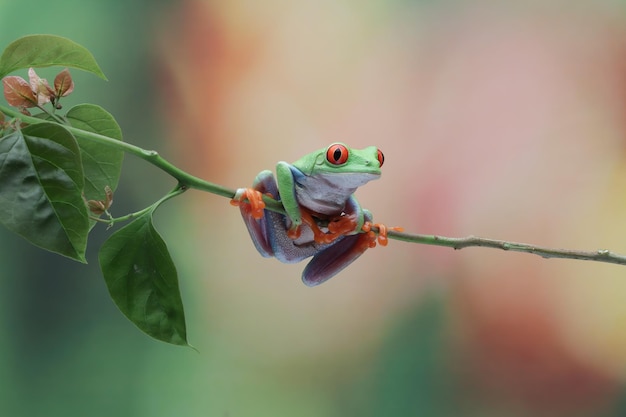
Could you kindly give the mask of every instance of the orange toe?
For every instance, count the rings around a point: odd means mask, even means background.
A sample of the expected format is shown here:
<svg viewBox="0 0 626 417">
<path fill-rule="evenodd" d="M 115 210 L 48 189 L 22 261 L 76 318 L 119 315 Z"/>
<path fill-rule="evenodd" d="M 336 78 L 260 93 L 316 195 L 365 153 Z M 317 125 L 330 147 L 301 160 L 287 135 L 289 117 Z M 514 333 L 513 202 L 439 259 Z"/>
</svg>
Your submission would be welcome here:
<svg viewBox="0 0 626 417">
<path fill-rule="evenodd" d="M 249 205 L 249 209 L 251 216 L 257 220 L 263 218 L 265 205 L 262 193 L 254 189 L 250 188 L 244 188 L 242 189 L 238 189 L 232 200 L 231 198 L 230 204 L 234 206 L 240 206 L 245 203 L 246 199 Z"/>
</svg>

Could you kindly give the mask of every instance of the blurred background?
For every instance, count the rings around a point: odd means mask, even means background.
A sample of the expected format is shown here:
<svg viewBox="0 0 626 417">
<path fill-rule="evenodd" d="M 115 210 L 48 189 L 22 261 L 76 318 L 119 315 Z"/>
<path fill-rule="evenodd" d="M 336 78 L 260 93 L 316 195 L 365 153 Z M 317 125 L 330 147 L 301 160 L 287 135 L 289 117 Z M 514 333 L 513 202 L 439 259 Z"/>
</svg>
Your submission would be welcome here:
<svg viewBox="0 0 626 417">
<path fill-rule="evenodd" d="M 64 105 L 93 101 L 114 113 L 128 141 L 154 150 L 193 174 L 233 188 L 249 185 L 258 172 L 340 140 L 358 148 L 376 144 L 386 155 L 382 178 L 357 191 L 358 200 L 383 224 L 404 226 L 408 231 L 455 236 L 473 235 L 575 249 L 626 251 L 626 4 L 618 1 L 309 1 L 82 1 L 0 0 L 2 48 L 19 36 L 42 32 L 66 36 L 90 49 L 110 81 L 73 71 L 77 89 Z M 238 213 L 223 197 L 190 191 L 160 208 L 155 219 L 178 267 L 190 341 L 199 351 L 166 345 L 141 334 L 112 304 L 97 266 L 97 249 L 110 233 L 98 226 L 92 235 L 86 267 L 35 248 L 0 228 L 0 416 L 423 416 L 626 416 L 626 268 L 618 266 L 559 260 L 473 248 L 460 251 L 396 242 L 370 250 L 341 274 L 319 288 L 307 288 L 299 281 L 304 264 L 288 265 L 258 256 Z M 174 182 L 143 162 L 128 155 L 112 211 L 118 216 L 144 207 L 168 191 Z M 56 70 L 41 70 L 40 75 L 52 78 Z"/>
</svg>

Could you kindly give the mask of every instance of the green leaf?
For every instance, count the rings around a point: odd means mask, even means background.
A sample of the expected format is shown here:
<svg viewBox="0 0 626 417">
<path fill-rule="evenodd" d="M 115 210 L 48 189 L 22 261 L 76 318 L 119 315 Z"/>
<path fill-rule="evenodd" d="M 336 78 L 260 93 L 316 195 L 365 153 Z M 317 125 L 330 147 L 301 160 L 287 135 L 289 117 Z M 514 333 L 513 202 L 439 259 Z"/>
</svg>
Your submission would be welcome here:
<svg viewBox="0 0 626 417">
<path fill-rule="evenodd" d="M 92 55 L 86 48 L 66 38 L 52 35 L 30 35 L 18 39 L 7 46 L 0 58 L 0 78 L 1 78 L 18 69 L 33 67 L 64 66 L 75 68 L 90 72 L 105 80 L 105 76 Z"/>
<path fill-rule="evenodd" d="M 99 262 L 111 297 L 123 314 L 145 333 L 161 341 L 178 345 L 187 345 L 184 312 L 179 289 L 176 269 L 165 243 L 152 224 L 152 209 L 110 236 L 100 249 Z"/>
<path fill-rule="evenodd" d="M 87 209 L 82 197 L 83 181 L 83 174 L 79 148 L 73 135 L 60 125 L 44 122 L 13 133 L 0 139 L 0 223 L 39 247 L 84 262 L 89 226 Z"/>
<path fill-rule="evenodd" d="M 84 193 L 86 200 L 104 200 L 104 187 L 108 186 L 114 191 L 117 187 L 119 181 L 124 152 L 117 149 L 87 140 L 79 140 L 85 180 Z M 91 104 L 82 104 L 74 107 L 67 113 L 66 118 L 73 127 L 107 136 L 115 139 L 122 140 L 122 131 L 112 115 L 99 106 Z"/>
</svg>

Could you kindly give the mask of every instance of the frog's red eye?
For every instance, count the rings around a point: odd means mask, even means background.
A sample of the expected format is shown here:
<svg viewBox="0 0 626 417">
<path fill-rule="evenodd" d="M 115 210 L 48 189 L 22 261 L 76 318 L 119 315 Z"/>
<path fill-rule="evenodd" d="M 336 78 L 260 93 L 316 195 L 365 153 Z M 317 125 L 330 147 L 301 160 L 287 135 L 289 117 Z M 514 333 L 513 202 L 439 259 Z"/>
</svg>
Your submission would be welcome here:
<svg viewBox="0 0 626 417">
<path fill-rule="evenodd" d="M 348 160 L 349 154 L 347 147 L 341 144 L 334 144 L 329 147 L 327 151 L 326 156 L 327 161 L 334 165 L 340 165 L 344 164 Z"/>
<path fill-rule="evenodd" d="M 381 150 L 377 150 L 377 156 L 379 164 L 379 167 L 383 167 L 382 166 L 384 162 L 384 155 Z"/>
</svg>

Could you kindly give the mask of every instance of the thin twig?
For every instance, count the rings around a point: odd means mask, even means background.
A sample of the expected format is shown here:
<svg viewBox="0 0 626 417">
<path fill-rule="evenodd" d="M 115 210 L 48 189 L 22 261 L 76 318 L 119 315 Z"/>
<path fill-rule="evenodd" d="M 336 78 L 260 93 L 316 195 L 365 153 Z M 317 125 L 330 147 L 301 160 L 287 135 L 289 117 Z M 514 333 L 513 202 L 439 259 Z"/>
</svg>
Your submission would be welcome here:
<svg viewBox="0 0 626 417">
<path fill-rule="evenodd" d="M 601 249 L 593 251 L 584 251 L 546 247 L 529 244 L 484 238 L 473 236 L 458 238 L 433 235 L 412 234 L 393 231 L 389 231 L 387 236 L 391 239 L 414 243 L 448 247 L 458 250 L 470 247 L 482 247 L 533 254 L 546 258 L 572 259 L 626 265 L 626 255 L 619 254 L 606 249 Z"/>
</svg>

